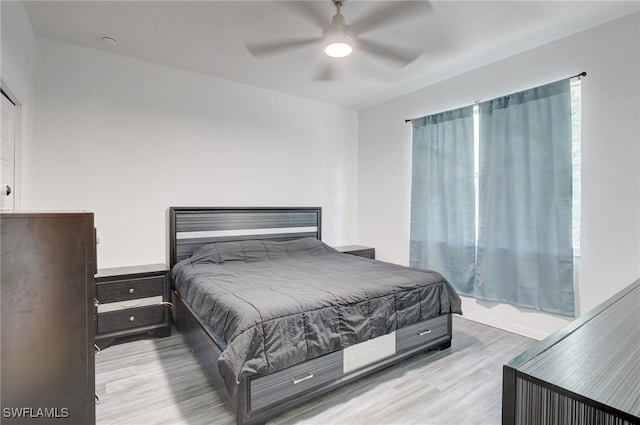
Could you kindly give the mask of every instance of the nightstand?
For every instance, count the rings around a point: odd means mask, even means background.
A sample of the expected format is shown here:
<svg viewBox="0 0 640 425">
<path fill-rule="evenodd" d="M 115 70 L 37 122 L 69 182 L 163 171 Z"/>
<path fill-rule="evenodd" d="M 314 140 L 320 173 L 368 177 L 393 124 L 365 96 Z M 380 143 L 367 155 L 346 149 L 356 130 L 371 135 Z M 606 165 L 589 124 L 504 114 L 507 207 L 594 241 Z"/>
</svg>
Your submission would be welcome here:
<svg viewBox="0 0 640 425">
<path fill-rule="evenodd" d="M 375 250 L 374 248 L 356 245 L 348 245 L 350 246 L 345 246 L 333 247 L 340 252 L 353 255 L 367 258 L 371 259 L 375 259 Z"/>
<path fill-rule="evenodd" d="M 104 348 L 118 338 L 131 335 L 145 333 L 160 337 L 169 336 L 171 332 L 170 287 L 169 270 L 165 264 L 146 265 L 103 269 L 99 269 L 95 277 L 97 309 L 95 342 L 100 348 Z"/>
</svg>

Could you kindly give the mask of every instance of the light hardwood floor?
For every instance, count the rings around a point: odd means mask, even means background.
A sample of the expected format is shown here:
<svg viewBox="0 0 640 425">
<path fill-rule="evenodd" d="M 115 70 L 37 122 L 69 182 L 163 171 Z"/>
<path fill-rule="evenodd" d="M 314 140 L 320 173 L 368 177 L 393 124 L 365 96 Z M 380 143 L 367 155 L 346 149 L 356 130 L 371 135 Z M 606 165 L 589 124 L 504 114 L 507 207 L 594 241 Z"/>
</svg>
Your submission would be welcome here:
<svg viewBox="0 0 640 425">
<path fill-rule="evenodd" d="M 299 406 L 269 421 L 268 425 L 301 424 L 332 425 L 383 424 L 484 425 L 501 424 L 501 399 L 502 365 L 534 343 L 533 340 L 454 316 L 454 330 L 452 348 L 442 351 L 421 354 Z M 203 424 L 230 425 L 235 423 L 233 413 L 225 404 L 205 375 L 180 334 L 175 329 L 172 336 L 160 339 L 146 338 L 113 345 L 103 350 L 96 358 L 96 391 L 102 402 L 96 407 L 97 425 L 160 425 L 198 425 Z"/>
</svg>

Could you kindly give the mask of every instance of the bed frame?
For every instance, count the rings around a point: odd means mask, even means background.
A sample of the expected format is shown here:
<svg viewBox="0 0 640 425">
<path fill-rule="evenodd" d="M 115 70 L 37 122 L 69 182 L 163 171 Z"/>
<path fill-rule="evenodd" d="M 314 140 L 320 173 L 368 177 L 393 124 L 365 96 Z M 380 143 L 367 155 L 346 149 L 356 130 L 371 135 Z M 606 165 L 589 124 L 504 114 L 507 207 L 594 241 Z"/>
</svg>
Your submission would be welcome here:
<svg viewBox="0 0 640 425">
<path fill-rule="evenodd" d="M 348 368 L 344 363 L 343 352 L 371 342 L 367 342 L 308 361 L 268 375 L 245 377 L 240 380 L 235 395 L 228 391 L 218 370 L 218 359 L 222 352 L 208 328 L 196 315 L 185 301 L 174 291 L 174 320 L 211 380 L 228 404 L 235 412 L 238 425 L 263 424 L 269 419 L 279 415 L 289 408 L 344 385 L 363 376 L 392 365 L 419 352 L 432 349 L 445 349 L 451 346 L 452 325 L 451 314 L 446 314 L 396 331 L 394 345 L 395 351 L 374 363 L 355 368 Z M 321 207 L 281 208 L 171 207 L 169 211 L 170 243 L 169 251 L 171 267 L 201 246 L 213 242 L 264 239 L 282 241 L 305 237 L 321 238 Z M 371 351 L 364 347 L 361 356 L 368 357 Z"/>
</svg>

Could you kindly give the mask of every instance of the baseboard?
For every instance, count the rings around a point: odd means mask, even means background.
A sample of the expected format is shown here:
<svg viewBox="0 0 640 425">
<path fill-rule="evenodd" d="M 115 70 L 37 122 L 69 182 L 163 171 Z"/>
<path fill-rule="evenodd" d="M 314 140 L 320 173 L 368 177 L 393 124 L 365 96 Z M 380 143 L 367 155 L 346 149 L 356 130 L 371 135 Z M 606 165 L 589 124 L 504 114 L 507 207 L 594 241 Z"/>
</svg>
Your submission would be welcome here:
<svg viewBox="0 0 640 425">
<path fill-rule="evenodd" d="M 549 333 L 542 332 L 532 329 L 516 325 L 489 317 L 472 313 L 465 312 L 462 318 L 487 325 L 496 328 L 520 335 L 539 341 L 549 336 Z"/>
</svg>

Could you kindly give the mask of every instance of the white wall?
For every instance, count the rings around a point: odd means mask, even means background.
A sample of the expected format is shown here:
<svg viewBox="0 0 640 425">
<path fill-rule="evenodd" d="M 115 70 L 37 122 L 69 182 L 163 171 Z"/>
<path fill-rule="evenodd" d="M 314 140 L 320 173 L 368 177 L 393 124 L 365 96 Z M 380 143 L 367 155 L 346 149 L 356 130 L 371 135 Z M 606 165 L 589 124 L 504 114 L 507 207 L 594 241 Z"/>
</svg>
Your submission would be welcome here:
<svg viewBox="0 0 640 425">
<path fill-rule="evenodd" d="M 11 94 L 20 103 L 20 124 L 18 128 L 20 141 L 16 148 L 15 208 L 19 209 L 23 202 L 23 189 L 27 182 L 28 167 L 19 158 L 30 155 L 35 135 L 35 48 L 36 39 L 29 19 L 27 15 L 22 2 L 12 1 L 1 1 L 0 5 L 1 25 L 1 34 L 0 77 Z"/>
<path fill-rule="evenodd" d="M 640 53 L 639 15 L 635 14 L 469 72 L 360 112 L 359 117 L 359 202 L 358 207 L 359 243 L 375 247 L 379 259 L 407 265 L 409 256 L 410 183 L 411 179 L 411 127 L 404 120 L 467 105 L 553 81 L 585 71 L 589 74 L 582 81 L 583 128 L 582 133 L 582 240 L 579 276 L 578 309 L 583 314 L 636 279 L 640 277 L 640 89 Z M 465 316 L 490 324 L 540 339 L 568 322 L 565 318 L 522 310 L 503 304 L 481 302 L 466 297 L 462 302 Z"/>
<path fill-rule="evenodd" d="M 640 276 L 640 206 L 639 53 L 638 14 L 610 23 L 447 80 L 357 114 L 353 111 L 144 62 L 48 40 L 36 39 L 21 2 L 2 2 L 2 77 L 23 104 L 22 208 L 29 209 L 81 209 L 94 211 L 101 241 L 98 251 L 100 267 L 166 261 L 166 209 L 173 205 L 320 205 L 324 207 L 324 239 L 333 244 L 357 242 L 375 247 L 379 259 L 408 265 L 411 128 L 403 119 L 446 110 L 559 79 L 584 70 L 589 74 L 583 81 L 583 205 L 582 256 L 580 264 L 579 311 L 584 313 Z M 566 323 L 566 319 L 495 304 L 464 300 L 465 316 L 540 338 Z"/>
<path fill-rule="evenodd" d="M 45 39 L 37 39 L 37 138 L 34 154 L 26 159 L 34 174 L 30 177 L 28 207 L 38 209 L 82 209 L 94 212 L 99 239 L 98 262 L 101 268 L 166 261 L 167 248 L 166 216 L 169 206 L 323 206 L 323 239 L 331 244 L 353 243 L 356 238 L 357 198 L 357 115 L 355 111 L 238 84 L 147 62 Z"/>
</svg>

